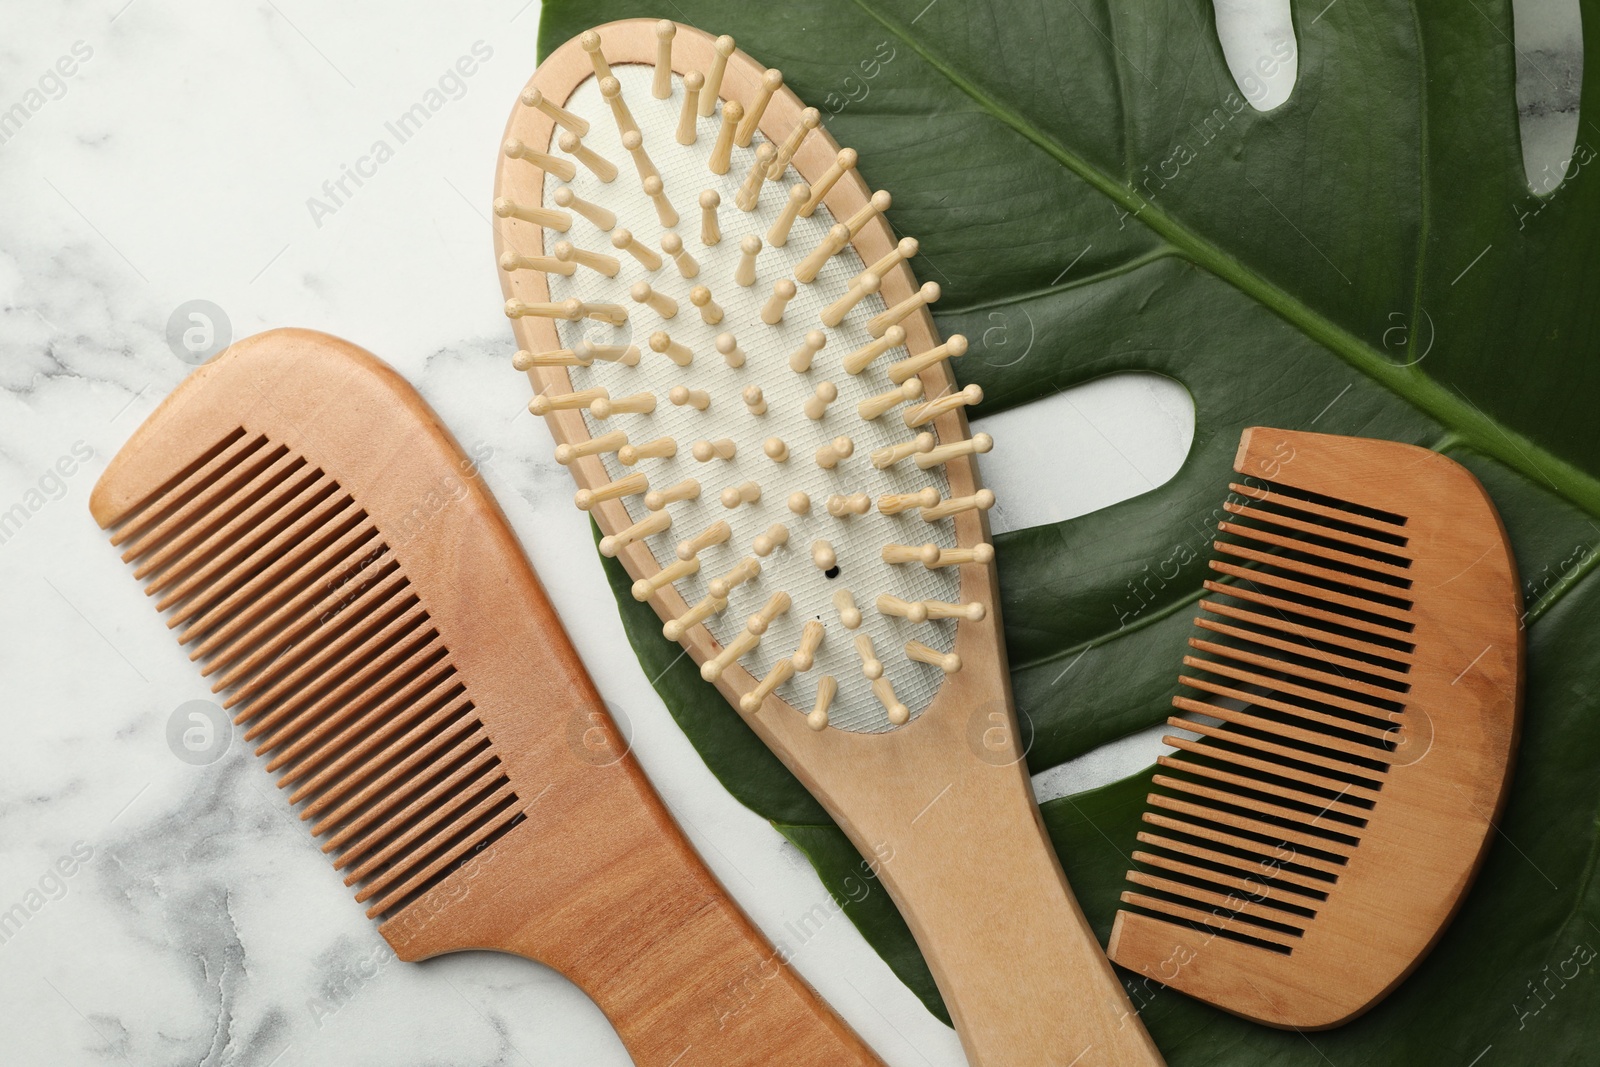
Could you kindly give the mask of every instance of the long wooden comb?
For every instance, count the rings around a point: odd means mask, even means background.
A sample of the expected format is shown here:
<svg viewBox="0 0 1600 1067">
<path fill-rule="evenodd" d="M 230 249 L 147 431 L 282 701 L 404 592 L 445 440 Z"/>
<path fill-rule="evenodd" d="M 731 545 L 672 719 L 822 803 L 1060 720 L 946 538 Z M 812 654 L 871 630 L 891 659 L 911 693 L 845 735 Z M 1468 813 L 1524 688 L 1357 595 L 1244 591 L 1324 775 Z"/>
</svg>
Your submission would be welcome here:
<svg viewBox="0 0 1600 1067">
<path fill-rule="evenodd" d="M 1481 484 L 1459 464 L 1427 449 L 1373 440 L 1255 428 L 1243 435 L 1234 467 L 1246 480 L 1233 484 L 1200 614 L 1171 724 L 1185 732 L 1166 739 L 1177 753 L 1161 757 L 1136 853 L 1108 952 L 1117 963 L 1234 1013 L 1275 1026 L 1316 1030 L 1349 1021 L 1387 994 L 1418 964 L 1454 914 L 1476 873 L 1507 790 L 1519 723 L 1523 653 L 1520 591 L 1504 529 Z"/>
<path fill-rule="evenodd" d="M 90 506 L 207 674 L 213 676 L 293 800 L 402 961 L 467 949 L 497 949 L 545 962 L 573 980 L 601 1006 L 640 1065 L 877 1064 L 877 1059 L 775 954 L 704 868 L 625 749 L 588 675 L 475 467 L 409 384 L 370 354 L 321 333 L 280 329 L 241 342 L 193 374 L 133 436 L 96 485 Z"/>
</svg>

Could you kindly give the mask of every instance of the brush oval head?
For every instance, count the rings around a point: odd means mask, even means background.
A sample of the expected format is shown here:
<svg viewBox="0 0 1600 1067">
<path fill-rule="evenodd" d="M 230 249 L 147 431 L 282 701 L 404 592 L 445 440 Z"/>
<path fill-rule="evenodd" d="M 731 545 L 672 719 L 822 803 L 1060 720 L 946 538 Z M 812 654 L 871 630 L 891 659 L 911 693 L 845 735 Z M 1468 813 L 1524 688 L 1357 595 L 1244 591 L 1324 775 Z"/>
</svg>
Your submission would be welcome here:
<svg viewBox="0 0 1600 1067">
<path fill-rule="evenodd" d="M 855 152 L 837 146 L 781 79 L 693 29 L 664 38 L 623 23 L 598 29 L 586 48 L 557 50 L 527 90 L 542 104 L 555 100 L 590 125 L 581 145 L 541 107 L 515 108 L 505 138 L 522 148 L 501 158 L 495 200 L 503 285 L 522 352 L 537 392 L 533 405 L 568 451 L 620 429 L 629 443 L 568 464 L 603 533 L 602 551 L 619 559 L 662 618 L 666 635 L 681 642 L 737 709 L 852 732 L 884 732 L 920 717 L 965 661 L 987 658 L 977 647 L 960 652 L 964 629 L 993 644 L 993 584 L 984 513 L 995 501 L 977 482 L 971 456 L 989 443 L 970 441 L 963 413 L 983 393 L 955 388 L 946 361 L 966 353 L 965 337 L 938 338 L 927 310 L 939 288 L 919 285 L 906 262 L 919 248 L 887 225 L 890 193 L 870 190 L 855 171 Z M 640 351 L 636 366 L 567 357 L 588 345 Z M 540 152 L 577 162 L 577 173 L 538 165 Z M 704 491 L 667 500 L 660 491 L 691 480 Z M 579 262 L 576 272 L 541 270 L 559 245 L 556 263 Z M 827 710 L 817 711 L 820 678 L 833 678 Z M 583 267 L 578 249 L 614 257 L 610 262 Z M 930 605 L 910 612 L 880 611 L 879 603 Z M 611 490 L 638 472 L 647 479 L 628 492 Z M 664 570 L 687 558 L 699 561 L 695 571 Z M 825 567 L 811 546 L 831 545 Z"/>
<path fill-rule="evenodd" d="M 1243 436 L 1212 566 L 1174 704 L 1172 754 L 1161 759 L 1109 951 L 1116 962 L 1246 1018 L 1278 1026 L 1312 1030 L 1340 1024 L 1370 1008 L 1419 963 L 1459 906 L 1482 859 L 1508 786 L 1520 715 L 1523 656 L 1520 589 L 1505 532 L 1485 491 L 1464 467 L 1430 450 L 1388 442 L 1254 427 Z"/>
</svg>

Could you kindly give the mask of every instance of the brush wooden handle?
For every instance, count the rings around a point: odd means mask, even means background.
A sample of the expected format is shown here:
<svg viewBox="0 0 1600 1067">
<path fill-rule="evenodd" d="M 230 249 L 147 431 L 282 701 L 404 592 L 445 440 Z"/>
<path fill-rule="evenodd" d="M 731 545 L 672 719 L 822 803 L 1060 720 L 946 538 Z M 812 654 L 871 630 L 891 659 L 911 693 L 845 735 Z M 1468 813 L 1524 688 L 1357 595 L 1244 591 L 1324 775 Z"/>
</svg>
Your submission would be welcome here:
<svg viewBox="0 0 1600 1067">
<path fill-rule="evenodd" d="M 961 747 L 933 766 L 919 759 L 915 775 L 900 776 L 899 789 L 881 791 L 873 814 L 854 813 L 855 831 L 867 837 L 857 845 L 880 862 L 880 873 L 928 960 L 971 1063 L 978 1067 L 1040 1067 L 1163 1064 L 1162 1058 L 1146 1033 L 1068 886 L 1032 798 L 1023 762 L 994 766 Z"/>
</svg>

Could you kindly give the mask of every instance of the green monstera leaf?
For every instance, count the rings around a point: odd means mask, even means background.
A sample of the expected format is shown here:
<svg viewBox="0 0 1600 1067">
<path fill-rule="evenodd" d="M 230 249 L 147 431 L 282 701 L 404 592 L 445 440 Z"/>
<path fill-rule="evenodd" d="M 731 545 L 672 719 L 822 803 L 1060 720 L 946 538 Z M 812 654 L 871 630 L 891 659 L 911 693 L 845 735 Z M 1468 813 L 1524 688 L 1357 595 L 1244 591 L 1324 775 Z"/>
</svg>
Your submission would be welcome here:
<svg viewBox="0 0 1600 1067">
<path fill-rule="evenodd" d="M 1600 178 L 1587 169 L 1600 128 L 1586 118 L 1566 183 L 1542 198 L 1528 193 L 1519 150 L 1512 15 L 1507 0 L 1343 0 L 1297 13 L 1298 82 L 1289 101 L 1264 114 L 1246 105 L 1226 68 L 1208 0 L 1069 0 L 1055 5 L 1004 0 L 672 0 L 545 0 L 541 50 L 615 17 L 667 16 L 731 35 L 825 113 L 834 136 L 859 150 L 863 175 L 894 193 L 893 226 L 923 241 L 916 271 L 944 286 L 938 325 L 979 340 L 956 372 L 984 386 L 989 414 L 1116 371 L 1154 371 L 1182 382 L 1197 405 L 1194 448 L 1177 476 L 1158 490 L 1083 517 L 998 538 L 1003 610 L 1019 709 L 1037 731 L 1029 762 L 1036 772 L 1165 718 L 1239 431 L 1253 423 L 1389 438 L 1436 448 L 1469 466 L 1487 486 L 1506 520 L 1527 590 L 1529 660 L 1525 727 L 1510 801 L 1477 887 L 1427 962 L 1380 1007 L 1340 1030 L 1310 1036 L 1251 1025 L 1172 992 L 1138 985 L 1133 996 L 1172 1064 L 1593 1063 L 1600 1021 L 1600 893 L 1593 882 L 1600 788 L 1600 582 L 1590 579 L 1600 538 L 1600 329 Z M 938 997 L 904 925 L 879 893 L 850 903 L 842 884 L 859 860 L 841 834 L 708 686 L 682 664 L 612 570 L 630 636 L 672 711 L 725 786 L 800 846 L 869 940 L 937 1013 Z M 1147 784 L 1143 776 L 1044 805 L 1065 868 L 1102 941 L 1107 936 Z M 1600 105 L 1598 64 L 1589 63 L 1581 98 L 1586 113 Z M 1583 3 L 1586 29 L 1600 26 L 1600 4 Z"/>
</svg>

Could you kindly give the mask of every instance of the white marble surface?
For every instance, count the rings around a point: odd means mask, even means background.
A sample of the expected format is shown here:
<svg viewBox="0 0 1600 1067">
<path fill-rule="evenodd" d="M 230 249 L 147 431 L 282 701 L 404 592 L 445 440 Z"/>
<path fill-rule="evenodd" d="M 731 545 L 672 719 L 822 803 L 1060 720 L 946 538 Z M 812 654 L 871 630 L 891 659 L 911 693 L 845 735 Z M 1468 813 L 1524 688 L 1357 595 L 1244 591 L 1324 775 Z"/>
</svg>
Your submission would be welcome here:
<svg viewBox="0 0 1600 1067">
<path fill-rule="evenodd" d="M 86 512 L 87 493 L 109 457 L 189 368 L 167 344 L 167 319 L 180 304 L 204 298 L 225 310 L 236 338 L 283 324 L 322 328 L 374 350 L 414 382 L 469 448 L 493 450 L 485 471 L 608 700 L 629 714 L 639 759 L 713 870 L 770 937 L 827 898 L 803 856 L 720 789 L 673 723 L 628 651 L 587 532 L 543 428 L 522 413 L 526 390 L 508 367 L 512 341 L 500 312 L 486 216 L 495 150 L 508 106 L 533 66 L 537 2 L 470 0 L 449 5 L 350 3 L 336 8 L 292 0 L 223 5 L 136 0 L 5 1 L 0 63 L 0 514 L 20 504 L 26 517 L 0 531 L 0 728 L 0 924 L 0 1005 L 0 1064 L 628 1064 L 604 1016 L 557 974 L 523 960 L 481 953 L 399 965 L 241 742 L 205 766 L 179 760 L 166 739 L 174 711 L 209 692 Z M 927 1014 L 843 918 L 834 918 L 793 957 L 798 968 L 893 1067 L 961 1063 L 954 1034 Z M 1185 404 L 1138 380 L 1062 399 L 1055 432 L 1108 443 L 1104 460 L 1052 493 L 1101 506 L 1169 477 L 1188 445 Z M 445 85 L 437 112 L 331 212 L 314 217 L 306 202 L 368 153 L 387 122 L 424 98 L 477 45 L 473 75 Z M 1136 745 L 1055 774 L 1046 789 L 1081 788 L 1140 766 L 1149 748 Z M 1008 526 L 1066 517 L 1058 506 L 1039 517 L 1014 510 Z M 998 451 L 987 468 L 997 482 L 1018 477 Z"/>
</svg>

